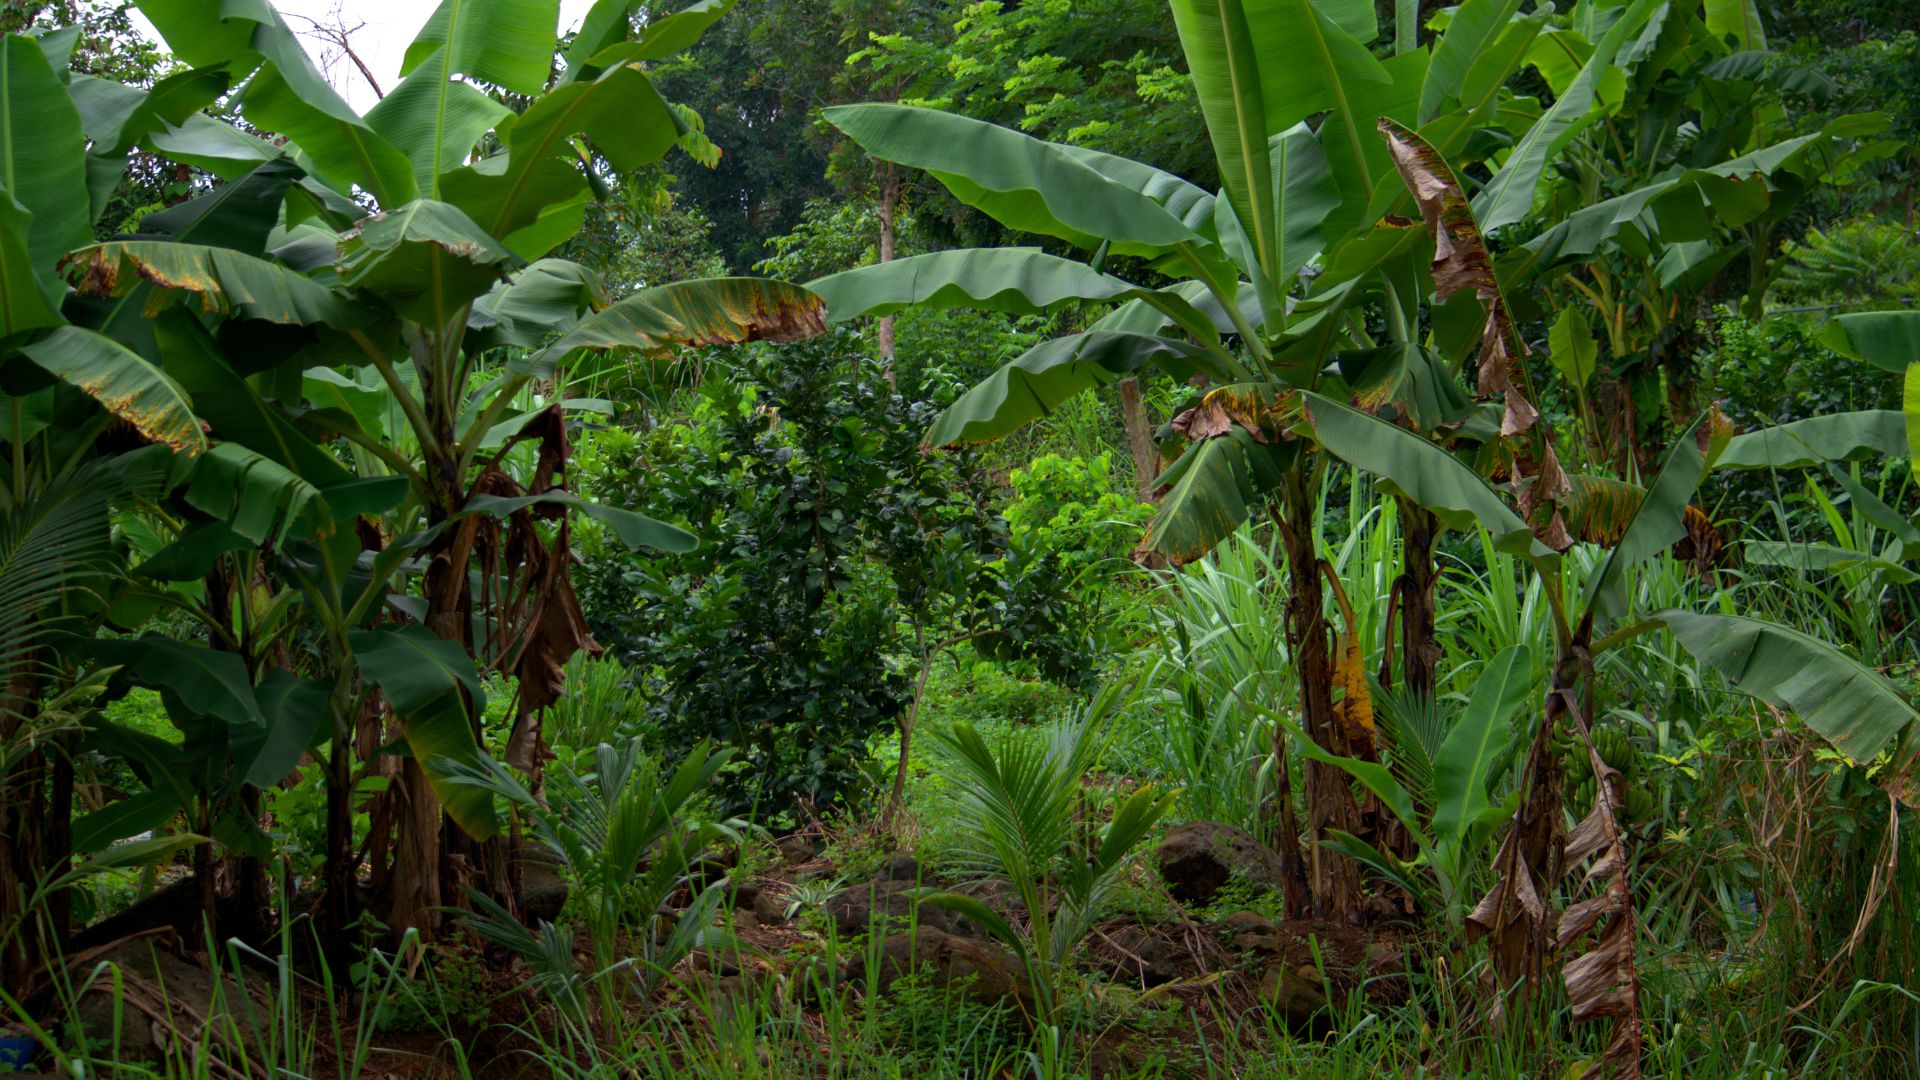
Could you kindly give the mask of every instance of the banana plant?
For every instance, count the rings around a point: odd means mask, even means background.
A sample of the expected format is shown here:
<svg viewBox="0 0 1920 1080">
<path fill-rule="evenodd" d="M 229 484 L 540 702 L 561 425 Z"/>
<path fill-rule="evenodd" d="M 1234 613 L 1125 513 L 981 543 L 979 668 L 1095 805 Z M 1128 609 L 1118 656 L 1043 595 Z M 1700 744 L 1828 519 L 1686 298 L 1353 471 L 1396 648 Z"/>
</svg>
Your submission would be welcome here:
<svg viewBox="0 0 1920 1080">
<path fill-rule="evenodd" d="M 1544 110 L 1504 86 L 1552 25 L 1548 8 L 1522 14 L 1518 0 L 1480 0 L 1453 8 L 1430 43 L 1402 25 L 1390 56 L 1377 55 L 1374 5 L 1357 0 L 1239 0 L 1205 5 L 1178 0 L 1171 5 L 1224 186 L 1212 193 L 1152 166 L 909 105 L 865 104 L 826 109 L 825 118 L 873 156 L 928 171 L 964 203 L 1050 246 L 939 252 L 810 281 L 836 322 L 917 305 L 1038 314 L 1084 305 L 1117 305 L 1083 331 L 1043 342 L 963 395 L 928 430 L 930 447 L 994 439 L 1045 416 L 1070 396 L 1152 368 L 1204 387 L 1170 428 L 1185 446 L 1157 482 L 1165 493 L 1140 549 L 1178 564 L 1197 558 L 1260 509 L 1272 513 L 1286 544 L 1291 587 L 1288 653 L 1302 675 L 1304 728 L 1324 751 L 1363 759 L 1375 755 L 1364 727 L 1341 722 L 1312 522 L 1313 497 L 1329 458 L 1316 445 L 1280 435 L 1292 392 L 1361 400 L 1481 457 L 1533 490 L 1541 507 L 1563 493 L 1557 461 L 1539 453 L 1513 453 L 1506 442 L 1530 440 L 1531 416 L 1508 408 L 1507 358 L 1525 351 L 1498 297 L 1579 248 L 1611 242 L 1660 196 L 1676 205 L 1715 183 L 1710 173 L 1762 177 L 1828 134 L 1650 185 L 1599 218 L 1568 214 L 1466 295 L 1457 295 L 1489 254 L 1438 259 L 1432 231 L 1404 215 L 1420 192 L 1403 187 L 1391 132 L 1406 132 L 1443 162 L 1478 165 L 1491 175 L 1471 203 L 1489 228 L 1532 220 L 1548 168 L 1604 111 L 1622 59 L 1644 51 L 1679 4 L 1576 5 L 1588 46 L 1575 51 L 1563 92 Z M 1338 770 L 1310 761 L 1307 785 L 1311 837 L 1365 829 Z M 1351 916 L 1359 910 L 1359 880 L 1348 859 L 1321 859 L 1311 889 L 1317 911 Z M 1457 389 L 1458 368 L 1478 350 L 1480 407 Z M 1565 546 L 1564 521 L 1556 508 L 1540 515 L 1544 536 Z M 1409 573 L 1411 594 L 1427 596 L 1432 578 Z M 1438 251 L 1457 256 L 1449 233 Z"/>
<path fill-rule="evenodd" d="M 1516 811 L 1519 797 L 1495 801 L 1492 789 L 1512 761 L 1515 733 L 1508 723 L 1532 692 L 1532 658 L 1526 646 L 1512 646 L 1489 659 L 1461 712 L 1431 751 L 1416 738 L 1394 738 L 1389 764 L 1330 756 L 1306 741 L 1304 752 L 1345 771 L 1372 791 L 1405 827 L 1417 848 L 1418 858 L 1407 862 L 1352 834 L 1335 834 L 1328 843 L 1358 860 L 1412 896 L 1443 912 L 1452 930 L 1463 929 L 1472 879 L 1485 867 L 1488 838 Z"/>
<path fill-rule="evenodd" d="M 1785 627 L 1731 614 L 1677 610 L 1631 612 L 1625 581 L 1633 567 L 1688 536 L 1689 499 L 1709 469 L 1736 452 L 1729 428 L 1716 412 L 1702 415 L 1674 443 L 1637 497 L 1610 502 L 1612 543 L 1577 590 L 1568 581 L 1561 544 L 1541 540 L 1566 529 L 1560 513 L 1572 503 L 1572 484 L 1559 475 L 1560 492 L 1543 497 L 1538 489 L 1554 478 L 1544 471 L 1517 485 L 1513 505 L 1464 462 L 1433 442 L 1347 404 L 1311 392 L 1303 394 L 1295 431 L 1433 512 L 1450 526 L 1487 528 L 1496 547 L 1525 559 L 1540 580 L 1554 621 L 1555 657 L 1545 703 L 1525 758 L 1517 812 L 1494 860 L 1495 885 L 1466 917 L 1468 932 L 1490 938 L 1497 992 L 1540 979 L 1549 956 L 1560 954 L 1575 1022 L 1613 1020 L 1615 1031 L 1602 1064 L 1637 1076 L 1642 1041 L 1633 943 L 1637 933 L 1623 828 L 1624 780 L 1594 748 L 1588 716 L 1592 664 L 1598 657 L 1641 634 L 1665 631 L 1737 687 L 1794 714 L 1855 761 L 1871 761 L 1891 748 L 1898 777 L 1910 774 L 1920 715 L 1885 679 L 1832 646 Z M 1598 792 L 1592 812 L 1563 837 L 1560 775 L 1550 742 L 1563 728 L 1587 754 Z M 1452 211 L 1435 220 L 1469 253 L 1480 244 L 1477 225 L 1457 186 L 1445 198 Z M 1592 881 L 1601 891 L 1569 905 L 1554 925 L 1547 915 L 1563 872 L 1576 870 L 1593 860 L 1575 894 Z M 1498 295 L 1490 265 L 1477 261 L 1473 280 Z M 1772 444 L 1762 436 L 1740 449 L 1742 459 L 1758 455 Z M 1551 441 L 1538 432 L 1532 453 L 1550 461 Z M 1524 368 L 1508 359 L 1514 389 L 1525 386 Z M 1525 412 L 1531 403 L 1509 397 L 1507 410 Z"/>
<path fill-rule="evenodd" d="M 1518 14 L 1519 3 L 1469 3 L 1431 45 L 1403 32 L 1386 60 L 1368 46 L 1378 35 L 1373 5 L 1359 0 L 1239 0 L 1205 5 L 1178 0 L 1171 5 L 1224 184 L 1212 193 L 1157 168 L 926 109 L 877 103 L 828 109 L 826 119 L 875 156 L 929 171 L 960 199 L 1007 226 L 1089 254 L 1085 261 L 1033 248 L 940 252 L 811 281 L 835 322 L 921 304 L 1043 314 L 1073 305 L 1118 304 L 1084 331 L 1044 342 L 962 395 L 933 425 L 926 441 L 935 446 L 995 439 L 1044 416 L 1069 396 L 1151 368 L 1208 386 L 1172 424 L 1186 446 L 1156 483 L 1165 493 L 1140 549 L 1178 564 L 1200 557 L 1270 500 L 1286 544 L 1293 598 L 1286 637 L 1292 661 L 1300 668 L 1306 731 L 1323 749 L 1341 756 L 1373 757 L 1368 731 L 1336 714 L 1334 668 L 1311 521 L 1325 456 L 1279 436 L 1276 405 L 1288 391 L 1319 390 L 1347 397 L 1353 374 L 1374 359 L 1402 370 L 1368 374 L 1373 382 L 1429 387 L 1437 380 L 1430 353 L 1406 346 L 1336 365 L 1339 354 L 1376 349 L 1358 314 L 1365 303 L 1413 311 L 1426 236 L 1397 215 L 1407 204 L 1376 126 L 1382 116 L 1409 127 L 1430 126 L 1453 153 L 1500 122 L 1503 88 L 1540 20 Z M 1339 770 L 1308 763 L 1309 830 L 1366 831 Z M 1311 903 L 1322 914 L 1359 917 L 1359 878 L 1349 859 L 1316 859 Z M 1530 150 L 1497 167 L 1502 173 L 1538 170 Z M 1291 814 L 1282 814 L 1280 844 L 1295 844 Z"/>
<path fill-rule="evenodd" d="M 535 774 L 543 755 L 539 716 L 560 690 L 566 656 L 592 644 L 568 579 L 570 519 L 587 515 L 631 545 L 676 549 L 691 539 L 639 514 L 585 503 L 567 491 L 568 404 L 556 390 L 580 367 L 662 356 L 679 346 L 804 337 L 821 329 L 820 300 L 797 286 L 746 278 L 680 282 L 612 300 L 591 271 L 549 253 L 579 229 L 587 203 L 607 176 L 651 165 L 682 142 L 686 124 L 654 88 L 645 66 L 691 43 L 731 5 L 710 0 L 633 30 L 631 1 L 599 0 L 570 42 L 560 40 L 553 0 L 444 0 L 406 51 L 400 85 L 362 116 L 326 83 L 270 3 L 151 0 L 140 7 L 188 69 L 147 91 L 61 73 L 60 40 L 9 38 L 4 92 L 14 131 L 0 216 L 7 372 L 22 394 L 61 384 L 97 400 L 106 416 L 171 449 L 181 461 L 173 540 L 233 554 L 271 550 L 339 662 L 326 674 L 331 797 L 351 797 L 352 745 L 380 716 L 362 709 L 378 686 L 410 751 L 389 794 L 400 815 L 394 926 L 428 927 L 443 897 L 439 799 L 451 793 L 424 761 L 482 754 L 474 663 L 519 677 L 506 758 Z M 136 146 L 216 178 L 211 193 L 143 220 L 140 234 L 90 244 L 91 217 Z M 462 797 L 449 803 L 462 830 L 481 837 L 492 831 L 492 802 Z M 202 114 L 200 109 L 230 91 L 242 117 L 271 141 Z M 510 603 L 475 603 L 476 586 Z M 352 859 L 344 834 L 329 858 Z M 417 621 L 425 636 L 389 624 Z M 23 398 L 15 419 L 37 415 Z"/>
</svg>

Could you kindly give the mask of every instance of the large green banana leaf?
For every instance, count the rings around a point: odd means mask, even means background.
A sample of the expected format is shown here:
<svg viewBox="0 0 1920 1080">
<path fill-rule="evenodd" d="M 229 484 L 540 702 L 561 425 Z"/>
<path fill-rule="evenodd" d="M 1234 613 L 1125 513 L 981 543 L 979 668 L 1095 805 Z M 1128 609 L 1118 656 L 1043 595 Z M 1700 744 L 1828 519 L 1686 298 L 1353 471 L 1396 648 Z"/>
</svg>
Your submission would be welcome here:
<svg viewBox="0 0 1920 1080">
<path fill-rule="evenodd" d="M 472 84 L 452 78 L 447 48 L 436 49 L 422 60 L 405 79 L 366 114 L 367 125 L 411 160 L 417 188 L 427 196 L 438 196 L 440 175 L 464 164 L 469 154 L 487 132 L 513 113 L 508 107 L 487 95 Z"/>
<path fill-rule="evenodd" d="M 1504 34 L 1515 25 L 1522 0 L 1465 0 L 1453 10 L 1446 29 L 1434 46 L 1419 101 L 1418 119 L 1421 125 L 1437 116 L 1447 104 L 1461 102 L 1472 73 L 1496 47 Z"/>
<path fill-rule="evenodd" d="M 962 201 L 1016 231 L 1054 236 L 1091 251 L 1109 240 L 1115 252 L 1149 254 L 1205 239 L 1166 207 L 1141 191 L 1106 178 L 1078 155 L 1004 127 L 936 110 L 896 104 L 873 103 L 830 107 L 822 115 L 864 149 L 881 159 L 929 171 Z"/>
<path fill-rule="evenodd" d="M 1378 120 L 1385 118 L 1410 129 L 1415 119 L 1429 55 L 1425 50 L 1414 50 L 1380 62 L 1387 79 L 1360 82 L 1347 89 L 1353 106 L 1347 111 L 1330 113 L 1318 133 L 1341 200 L 1339 206 L 1329 215 L 1326 226 L 1329 236 L 1337 237 L 1371 225 L 1405 197 L 1405 188 L 1396 171 L 1388 143 L 1379 136 Z"/>
<path fill-rule="evenodd" d="M 1767 46 L 1765 34 L 1755 0 L 1705 0 L 1705 21 L 1709 32 L 1717 38 L 1731 37 L 1739 50 L 1765 50 Z"/>
<path fill-rule="evenodd" d="M 4 191 L 0 191 L 0 335 L 10 336 L 28 330 L 59 325 L 63 321 L 54 308 L 54 302 L 42 277 L 37 273 L 29 251 L 28 240 L 32 219 L 28 211 Z"/>
<path fill-rule="evenodd" d="M 961 307 L 1021 314 L 1043 314 L 1073 302 L 1108 300 L 1139 291 L 1136 286 L 1079 262 L 1052 255 L 1035 248 L 994 248 L 941 251 L 835 273 L 805 283 L 825 302 L 828 320 L 836 323 L 867 315 L 882 315 L 911 306 L 939 308 Z"/>
<path fill-rule="evenodd" d="M 341 240 L 338 268 L 344 284 L 372 291 L 388 300 L 397 310 L 428 325 L 443 326 L 455 310 L 488 291 L 516 257 L 457 207 L 443 202 L 419 199 L 390 212 L 370 216 Z"/>
<path fill-rule="evenodd" d="M 1270 274 L 1275 265 L 1280 227 L 1266 144 L 1269 133 L 1256 41 L 1241 0 L 1173 0 L 1172 9 L 1228 200 L 1253 249 L 1249 269 Z"/>
<path fill-rule="evenodd" d="M 198 319 L 182 311 L 163 313 L 156 331 L 167 370 L 192 397 L 196 415 L 209 424 L 219 439 L 240 444 L 289 469 L 315 487 L 346 483 L 353 476 L 329 451 L 299 430 L 280 407 L 265 400 L 234 370 Z"/>
<path fill-rule="evenodd" d="M 1603 73 L 1613 69 L 1615 58 L 1630 36 L 1637 33 L 1653 13 L 1660 0 L 1635 0 L 1601 38 L 1575 79 L 1516 144 L 1492 178 L 1473 199 L 1473 211 L 1483 230 L 1489 232 L 1527 217 L 1531 213 L 1537 189 L 1548 163 L 1557 158 L 1592 118 L 1596 102 L 1596 91 Z"/>
<path fill-rule="evenodd" d="M 1507 721 L 1528 698 L 1533 683 L 1531 653 L 1525 645 L 1514 645 L 1490 658 L 1476 680 L 1465 709 L 1433 757 L 1434 808 L 1429 832 L 1436 843 L 1459 846 L 1491 803 L 1488 797 L 1489 775 L 1513 737 Z"/>
<path fill-rule="evenodd" d="M 219 442 L 199 458 L 184 496 L 188 503 L 213 518 L 225 521 L 231 530 L 258 546 L 273 540 L 277 528 L 286 523 L 288 532 L 302 532 L 331 518 L 323 493 L 317 486 L 281 464 L 237 442 Z"/>
<path fill-rule="evenodd" d="M 1176 0 L 1172 9 L 1232 210 L 1250 243 L 1254 260 L 1246 269 L 1263 270 L 1277 284 L 1289 276 L 1282 271 L 1285 209 L 1277 193 L 1269 141 L 1315 113 L 1330 113 L 1329 127 L 1344 117 L 1346 137 L 1337 153 L 1360 154 L 1357 138 L 1373 124 L 1356 92 L 1364 83 L 1389 83 L 1391 76 L 1363 45 L 1377 32 L 1372 6 L 1364 0 L 1222 0 L 1218 3 Z"/>
<path fill-rule="evenodd" d="M 443 758 L 479 768 L 486 754 L 475 740 L 468 707 L 478 712 L 486 701 L 472 660 L 458 642 L 440 640 L 418 625 L 350 633 L 348 640 L 356 662 L 368 680 L 381 688 L 399 719 L 410 751 L 426 770 L 429 781 L 451 817 L 467 832 L 482 839 L 498 831 L 498 820 L 491 794 L 472 786 L 446 782 L 436 763 Z"/>
<path fill-rule="evenodd" d="M 560 81 L 561 85 L 597 73 L 593 59 L 626 36 L 632 11 L 639 6 L 638 0 L 597 0 L 589 10 L 566 53 Z M 657 59 L 684 50 L 696 42 L 706 29 L 733 7 L 735 0 L 697 0 L 693 4 L 673 13 L 650 19 L 639 41 L 641 48 L 633 58 L 641 60 Z"/>
<path fill-rule="evenodd" d="M 0 43 L 0 114 L 10 118 L 4 140 L 0 140 L 0 186 L 30 218 L 9 213 L 0 224 L 11 229 L 25 225 L 25 250 L 33 272 L 50 291 L 60 289 L 55 267 L 61 256 L 90 239 L 90 218 L 85 157 L 86 143 L 80 115 L 37 41 L 23 35 L 7 35 Z M 11 283 L 16 274 L 8 273 L 4 279 Z"/>
<path fill-rule="evenodd" d="M 441 77 L 457 72 L 522 95 L 536 95 L 544 86 L 551 69 L 559 12 L 559 0 L 443 0 L 403 55 L 401 73 L 411 78 L 413 72 L 429 66 L 434 53 L 445 50 Z"/>
<path fill-rule="evenodd" d="M 1906 422 L 1902 412 L 1893 410 L 1868 410 L 1819 416 L 1743 434 L 1733 438 L 1714 466 L 1722 469 L 1798 468 L 1870 454 L 1897 456 L 1907 452 Z"/>
<path fill-rule="evenodd" d="M 1884 575 L 1893 583 L 1906 584 L 1920 579 L 1920 575 L 1904 565 L 1858 551 L 1829 544 L 1770 541 L 1746 541 L 1740 547 L 1747 564 L 1781 567 L 1805 574 L 1835 574 L 1856 569 L 1867 569 Z"/>
<path fill-rule="evenodd" d="M 256 69 L 242 93 L 241 114 L 258 127 L 283 134 L 313 162 L 314 170 L 339 188 L 355 183 L 371 193 L 382 206 L 398 206 L 416 197 L 413 165 L 404 153 L 368 126 L 314 67 L 298 39 L 267 0 L 141 0 L 138 5 L 177 56 L 200 68 L 230 63 L 236 73 Z"/>
<path fill-rule="evenodd" d="M 599 152 L 619 170 L 640 169 L 660 159 L 679 138 L 678 120 L 634 58 L 641 46 L 630 44 L 607 49 L 608 66 L 592 79 L 571 81 L 540 97 L 505 132 L 508 153 L 442 175 L 439 197 L 456 205 L 483 228 L 525 260 L 541 257 L 579 230 L 590 191 L 580 174 L 574 136 L 585 132 Z"/>
<path fill-rule="evenodd" d="M 1305 393 L 1305 409 L 1315 441 L 1348 464 L 1378 476 L 1398 492 L 1431 511 L 1452 527 L 1470 529 L 1476 523 L 1486 528 L 1499 549 L 1534 558 L 1550 558 L 1554 552 L 1534 539 L 1530 528 L 1480 476 L 1441 447 L 1422 436 L 1318 394 Z"/>
<path fill-rule="evenodd" d="M 278 157 L 265 161 L 241 177 L 222 184 L 209 193 L 146 215 L 141 221 L 140 232 L 145 235 L 162 235 L 175 242 L 224 248 L 253 256 L 262 255 L 288 192 L 304 173 L 291 158 Z"/>
<path fill-rule="evenodd" d="M 940 414 L 924 438 L 927 446 L 947 446 L 988 441 L 1010 433 L 1047 415 L 1073 395 L 1111 382 L 1157 361 L 1194 361 L 1205 355 L 1200 347 L 1169 338 L 1123 331 L 1093 330 L 1042 342 L 974 386 Z"/>
<path fill-rule="evenodd" d="M 1843 355 L 1862 360 L 1894 373 L 1904 374 L 1913 363 L 1920 363 L 1920 310 L 1854 313 L 1835 316 L 1822 329 L 1820 338 L 1823 343 Z"/>
<path fill-rule="evenodd" d="M 1857 762 L 1869 763 L 1891 742 L 1910 729 L 1920 716 L 1887 680 L 1834 647 L 1783 626 L 1739 616 L 1694 613 L 1675 609 L 1658 612 L 1655 616 L 1695 658 L 1719 671 L 1732 685 L 1779 708 L 1796 713 L 1815 731 Z"/>
</svg>

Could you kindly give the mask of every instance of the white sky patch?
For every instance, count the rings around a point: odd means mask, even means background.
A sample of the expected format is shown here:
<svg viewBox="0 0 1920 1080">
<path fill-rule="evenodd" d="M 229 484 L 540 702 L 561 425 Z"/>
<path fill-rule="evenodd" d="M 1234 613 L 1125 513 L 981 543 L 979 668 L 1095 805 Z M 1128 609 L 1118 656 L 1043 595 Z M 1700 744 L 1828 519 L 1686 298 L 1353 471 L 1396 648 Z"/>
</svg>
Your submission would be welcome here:
<svg viewBox="0 0 1920 1080">
<path fill-rule="evenodd" d="M 383 91 L 390 92 L 399 80 L 399 68 L 407 47 L 438 5 L 438 0 L 277 0 L 276 6 L 324 74 L 355 109 L 363 114 L 379 100 L 376 93 L 350 59 L 313 32 L 314 23 L 348 28 L 353 50 L 371 71 Z M 560 0 L 559 31 L 576 29 L 593 0 Z M 164 47 L 164 42 L 136 7 L 129 12 L 138 30 Z"/>
</svg>

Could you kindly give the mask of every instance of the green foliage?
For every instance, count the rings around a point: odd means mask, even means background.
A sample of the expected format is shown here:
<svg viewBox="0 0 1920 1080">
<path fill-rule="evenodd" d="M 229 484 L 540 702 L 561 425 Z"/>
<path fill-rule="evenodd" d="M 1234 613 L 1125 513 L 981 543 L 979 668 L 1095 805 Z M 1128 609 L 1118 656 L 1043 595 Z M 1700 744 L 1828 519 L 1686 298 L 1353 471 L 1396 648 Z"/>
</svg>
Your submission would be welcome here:
<svg viewBox="0 0 1920 1080">
<path fill-rule="evenodd" d="M 632 672 L 614 658 L 593 658 L 584 651 L 569 659 L 564 669 L 567 693 L 552 705 L 545 722 L 545 736 L 552 745 L 570 750 L 585 750 L 603 743 L 621 742 L 645 733 L 648 704 Z"/>
<path fill-rule="evenodd" d="M 1912 227 L 1871 216 L 1840 221 L 1828 229 L 1810 228 L 1802 242 L 1787 241 L 1782 252 L 1785 261 L 1773 294 L 1785 305 L 1836 305 L 1849 309 L 1879 309 L 1920 305 L 1920 241 Z"/>
<path fill-rule="evenodd" d="M 893 724 L 911 694 L 907 677 L 889 657 L 901 650 L 902 605 L 929 604 L 948 594 L 972 604 L 970 573 L 943 581 L 936 552 L 977 561 L 995 545 L 981 480 L 964 458 L 922 456 L 915 446 L 913 416 L 924 413 L 860 372 L 865 362 L 849 335 L 750 355 L 729 374 L 706 381 L 688 418 L 655 428 L 625 460 L 602 460 L 590 482 L 603 499 L 684 523 L 701 537 L 698 548 L 684 557 L 632 564 L 604 561 L 586 576 L 597 637 L 645 677 L 655 726 L 670 749 L 711 737 L 737 750 L 739 767 L 726 782 L 731 804 L 779 814 L 801 800 L 825 806 L 861 784 L 868 740 Z"/>
<path fill-rule="evenodd" d="M 876 34 L 869 45 L 849 55 L 848 64 L 868 68 L 882 81 L 897 81 L 911 87 L 909 101 L 1014 126 L 1042 137 L 1157 163 L 1205 184 L 1213 167 L 1204 150 L 1187 136 L 1198 119 L 1175 33 L 1157 5 L 1136 0 L 1060 0 L 1014 5 L 989 0 L 950 6 L 953 21 L 951 41 L 919 39 L 903 33 Z"/>
<path fill-rule="evenodd" d="M 1042 1022 L 1055 1022 L 1071 954 L 1092 927 L 1132 852 L 1172 803 L 1177 793 L 1160 794 L 1147 785 L 1114 799 L 1110 817 L 1101 814 L 1086 784 L 1111 712 L 1126 688 L 1115 682 L 1102 688 L 1079 716 L 1051 728 L 1039 738 L 1028 732 L 1009 732 L 992 748 L 971 725 L 961 724 L 937 733 L 959 792 L 964 864 L 975 872 L 1004 877 L 1026 913 L 1026 927 L 1020 930 L 970 895 L 928 892 L 921 902 L 950 908 L 969 917 L 1017 951 L 1032 982 Z"/>
<path fill-rule="evenodd" d="M 739 845 L 745 822 L 708 818 L 699 807 L 727 755 L 698 744 L 675 769 L 668 770 L 635 739 L 618 746 L 601 744 L 581 760 L 587 771 L 561 766 L 543 803 L 497 763 L 441 762 L 441 767 L 463 785 L 504 801 L 528 818 L 532 834 L 558 863 L 569 886 L 565 928 L 544 922 L 530 930 L 485 895 L 473 894 L 477 912 L 467 923 L 482 937 L 515 953 L 529 965 L 529 982 L 580 1020 L 597 1003 L 601 1020 L 612 1023 L 624 1001 L 644 998 L 696 947 L 726 939 L 711 923 L 725 894 L 726 879 L 694 880 L 695 861 L 722 842 Z M 583 972 L 574 961 L 571 945 L 574 925 L 585 930 L 592 945 L 592 965 Z M 667 903 L 683 888 L 691 891 L 692 901 L 676 915 Z"/>
</svg>

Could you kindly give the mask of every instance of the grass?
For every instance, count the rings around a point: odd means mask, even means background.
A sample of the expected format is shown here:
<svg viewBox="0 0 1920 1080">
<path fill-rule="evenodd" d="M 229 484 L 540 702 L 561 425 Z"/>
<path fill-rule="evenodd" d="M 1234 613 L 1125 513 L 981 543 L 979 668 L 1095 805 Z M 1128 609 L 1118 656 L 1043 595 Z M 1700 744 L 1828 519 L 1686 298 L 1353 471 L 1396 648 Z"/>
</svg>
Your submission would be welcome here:
<svg viewBox="0 0 1920 1080">
<path fill-rule="evenodd" d="M 62 1052 L 73 1075 L 198 1077 L 438 1076 L 938 1078 L 1173 1077 L 1575 1076 L 1602 1051 L 1603 1025 L 1575 1026 L 1555 985 L 1502 1026 L 1488 1024 L 1483 952 L 1428 929 L 1411 938 L 1403 990 L 1338 990 L 1318 951 L 1313 969 L 1328 1002 L 1310 1017 L 1265 1008 L 1237 954 L 1161 989 L 1098 974 L 1091 962 L 1099 935 L 1122 923 L 1202 934 L 1238 911 L 1277 914 L 1271 901 L 1246 892 L 1184 912 L 1144 862 L 1117 871 L 1097 914 L 1108 921 L 1056 966 L 1048 1024 L 1012 1004 L 982 1005 L 920 976 L 892 985 L 837 976 L 877 935 L 840 936 L 821 909 L 838 886 L 872 879 L 898 849 L 965 888 L 992 882 L 962 875 L 967 822 L 952 741 L 915 740 L 904 817 L 882 834 L 856 814 L 823 821 L 826 870 L 782 893 L 796 916 L 790 928 L 729 954 L 743 975 L 718 975 L 689 963 L 612 1013 L 559 1009 L 522 985 L 526 969 L 458 934 L 430 948 L 377 953 L 339 984 L 296 963 L 304 920 L 290 917 L 272 949 L 227 948 L 215 961 L 229 975 L 204 1017 L 166 1010 L 168 1045 L 145 1056 L 119 1054 L 117 1039 L 76 1042 L 81 999 L 93 994 L 118 1003 L 122 1031 L 149 1030 L 136 973 L 83 964 L 62 974 L 48 1007 L 14 1011 L 24 1029 Z M 1645 635 L 1605 659 L 1595 674 L 1659 801 L 1633 842 L 1648 1076 L 1912 1076 L 1920 1065 L 1920 831 L 1870 772 L 1841 761 L 1806 731 L 1733 692 L 1662 635 Z M 1142 782 L 1183 789 L 1182 800 L 1142 847 L 1181 819 L 1257 820 L 1266 734 L 1260 716 L 1291 709 L 1296 693 L 1279 636 L 1273 556 L 1261 533 L 1245 533 L 1208 560 L 1141 594 L 1159 625 L 1155 640 L 1115 664 L 1138 679 L 1139 692 L 1112 704 L 1110 729 L 1085 771 L 1092 807 L 1109 806 Z M 1463 694 L 1496 649 L 1521 642 L 1548 656 L 1542 601 L 1512 559 L 1484 545 L 1452 549 L 1441 590 L 1442 694 Z M 971 724 L 993 748 L 1039 747 L 1080 696 L 959 650 L 935 671 L 925 722 L 938 731 Z M 1636 607 L 1778 611 L 1813 629 L 1840 614 L 1805 595 L 1822 584 L 1788 575 L 1697 574 L 1665 558 L 1633 574 Z M 1349 520 L 1329 555 L 1363 621 L 1379 619 L 1397 540 L 1391 509 Z M 571 943 L 575 955 L 632 955 L 627 943 L 585 935 Z M 779 865 L 762 853 L 742 861 L 753 868 Z M 1586 568 L 1576 554 L 1567 572 L 1576 584 Z"/>
</svg>

